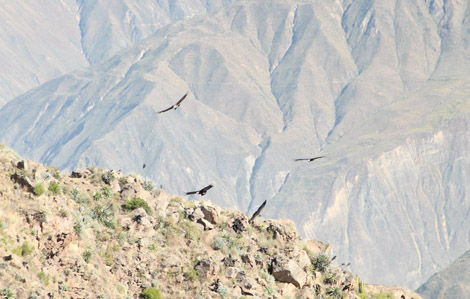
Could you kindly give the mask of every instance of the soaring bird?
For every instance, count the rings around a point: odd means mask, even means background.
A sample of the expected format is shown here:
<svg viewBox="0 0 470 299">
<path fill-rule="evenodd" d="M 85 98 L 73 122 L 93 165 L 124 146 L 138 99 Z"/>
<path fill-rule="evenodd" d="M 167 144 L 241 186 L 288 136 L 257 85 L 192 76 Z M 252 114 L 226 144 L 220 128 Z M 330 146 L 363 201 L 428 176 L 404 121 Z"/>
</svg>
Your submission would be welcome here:
<svg viewBox="0 0 470 299">
<path fill-rule="evenodd" d="M 188 93 L 186 93 L 177 103 L 168 108 L 158 112 L 158 113 L 162 113 L 168 111 L 172 109 L 177 109 L 181 104 L 186 97 L 187 97 Z"/>
<path fill-rule="evenodd" d="M 197 191 L 186 192 L 186 195 L 197 194 L 201 194 L 199 195 L 204 196 L 207 192 L 207 191 L 213 187 L 213 185 L 211 184 Z"/>
<path fill-rule="evenodd" d="M 317 159 L 323 158 L 325 156 L 320 156 L 316 157 L 310 158 L 305 158 L 295 159 L 295 161 L 300 161 L 304 160 L 310 162 L 311 162 Z"/>
<path fill-rule="evenodd" d="M 260 214 L 262 210 L 265 206 L 267 202 L 267 200 L 265 200 L 262 204 L 256 211 L 251 218 L 250 217 L 249 223 L 252 223 L 256 217 Z"/>
</svg>

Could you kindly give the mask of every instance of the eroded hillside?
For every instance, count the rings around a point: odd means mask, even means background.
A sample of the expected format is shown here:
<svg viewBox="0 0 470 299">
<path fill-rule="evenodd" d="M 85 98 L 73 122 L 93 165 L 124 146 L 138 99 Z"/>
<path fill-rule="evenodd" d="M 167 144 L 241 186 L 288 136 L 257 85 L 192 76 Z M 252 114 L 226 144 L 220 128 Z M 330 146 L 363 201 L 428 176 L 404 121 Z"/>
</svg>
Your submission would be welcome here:
<svg viewBox="0 0 470 299">
<path fill-rule="evenodd" d="M 401 289 L 365 285 L 354 274 L 347 270 L 347 265 L 333 266 L 330 247 L 318 241 L 301 241 L 292 221 L 255 219 L 251 224 L 246 215 L 238 211 L 223 210 L 207 201 L 189 201 L 154 189 L 153 183 L 118 171 L 99 169 L 95 167 L 74 171 L 71 175 L 61 174 L 57 169 L 23 159 L 7 148 L 1 147 L 0 156 L 0 294 L 7 298 L 160 298 L 198 298 L 363 298 L 379 296 L 418 298 L 416 294 Z"/>
</svg>

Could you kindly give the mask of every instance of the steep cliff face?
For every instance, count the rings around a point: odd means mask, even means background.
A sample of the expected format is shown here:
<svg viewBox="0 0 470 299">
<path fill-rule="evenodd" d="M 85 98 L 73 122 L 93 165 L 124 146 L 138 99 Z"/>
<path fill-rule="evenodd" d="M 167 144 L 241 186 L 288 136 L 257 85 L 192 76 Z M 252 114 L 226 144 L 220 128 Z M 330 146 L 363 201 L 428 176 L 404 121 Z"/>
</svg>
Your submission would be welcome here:
<svg viewBox="0 0 470 299">
<path fill-rule="evenodd" d="M 416 287 L 431 275 L 467 250 L 470 225 L 464 217 L 468 208 L 468 134 L 470 105 L 469 100 L 468 10 L 464 1 L 437 1 L 413 3 L 404 1 L 291 1 L 246 1 L 236 2 L 210 15 L 198 15 L 162 28 L 132 47 L 85 70 L 72 72 L 22 95 L 0 109 L 0 134 L 2 141 L 27 156 L 64 169 L 72 169 L 92 164 L 142 174 L 173 194 L 212 182 L 216 183 L 210 199 L 225 207 L 236 207 L 249 214 L 267 198 L 266 216 L 295 219 L 302 235 L 332 243 L 344 259 L 367 281 Z M 189 90 L 189 96 L 178 110 L 160 114 L 155 113 L 172 105 Z M 294 158 L 303 158 L 318 154 L 326 157 L 311 163 L 294 162 Z M 91 46 L 99 39 L 99 35 L 88 35 Z"/>
</svg>

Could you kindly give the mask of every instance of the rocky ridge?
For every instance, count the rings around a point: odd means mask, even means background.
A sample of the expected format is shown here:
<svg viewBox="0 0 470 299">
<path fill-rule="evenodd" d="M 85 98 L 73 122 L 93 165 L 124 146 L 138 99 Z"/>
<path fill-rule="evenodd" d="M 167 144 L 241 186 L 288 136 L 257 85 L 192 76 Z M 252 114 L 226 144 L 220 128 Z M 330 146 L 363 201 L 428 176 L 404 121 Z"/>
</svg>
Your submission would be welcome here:
<svg viewBox="0 0 470 299">
<path fill-rule="evenodd" d="M 417 294 L 400 288 L 390 288 L 365 284 L 344 265 L 333 266 L 330 246 L 314 240 L 301 241 L 292 221 L 256 218 L 251 224 L 248 217 L 239 211 L 222 209 L 207 201 L 188 201 L 154 188 L 152 182 L 116 171 L 92 167 L 73 171 L 71 175 L 64 175 L 54 168 L 21 158 L 11 150 L 2 146 L 0 154 L 0 294 L 6 298 L 111 298 L 166 298 L 374 298 L 378 296 L 420 298 Z"/>
</svg>

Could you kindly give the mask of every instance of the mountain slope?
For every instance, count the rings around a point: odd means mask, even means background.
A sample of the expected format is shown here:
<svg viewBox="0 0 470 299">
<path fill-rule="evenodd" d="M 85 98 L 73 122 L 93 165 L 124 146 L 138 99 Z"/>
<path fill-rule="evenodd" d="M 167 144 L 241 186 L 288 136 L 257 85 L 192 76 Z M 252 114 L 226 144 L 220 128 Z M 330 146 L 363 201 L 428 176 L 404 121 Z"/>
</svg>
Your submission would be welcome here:
<svg viewBox="0 0 470 299">
<path fill-rule="evenodd" d="M 0 296 L 7 298 L 46 297 L 77 298 L 103 297 L 114 298 L 136 298 L 148 293 L 161 294 L 151 298 L 193 298 L 198 295 L 207 298 L 220 298 L 250 296 L 269 298 L 285 297 L 310 298 L 329 295 L 340 298 L 355 298 L 382 294 L 420 298 L 417 294 L 401 288 L 366 285 L 350 271 L 332 264 L 333 259 L 329 255 L 331 246 L 312 240 L 301 242 L 292 221 L 256 219 L 250 224 L 247 216 L 238 211 L 223 210 L 208 201 L 190 201 L 155 190 L 151 183 L 134 176 L 126 176 L 119 172 L 92 167 L 76 170 L 70 175 L 61 174 L 58 170 L 29 160 L 24 160 L 7 148 L 0 145 L 0 242 L 1 269 Z"/>
<path fill-rule="evenodd" d="M 420 294 L 426 298 L 453 298 L 457 299 L 462 298 L 467 298 L 470 290 L 469 279 L 470 274 L 469 270 L 470 262 L 470 252 L 468 251 L 451 264 L 432 276 L 429 280 L 417 289 Z"/>
<path fill-rule="evenodd" d="M 74 72 L 47 83 L 15 99 L 0 110 L 0 134 L 2 141 L 27 156 L 66 169 L 94 164 L 147 176 L 172 193 L 185 192 L 215 182 L 216 186 L 208 198 L 225 207 L 233 206 L 250 213 L 267 198 L 265 216 L 295 219 L 302 235 L 332 243 L 337 254 L 367 281 L 390 284 L 402 284 L 415 288 L 438 270 L 470 248 L 467 237 L 470 227 L 466 213 L 470 209 L 468 184 L 470 155 L 468 151 L 469 103 L 467 28 L 468 12 L 462 3 L 423 3 L 364 1 L 311 2 L 293 1 L 275 1 L 237 2 L 209 16 L 197 16 L 163 28 L 138 44 L 87 70 Z M 160 114 L 155 113 L 172 105 L 188 90 L 190 94 L 179 109 Z M 311 163 L 293 162 L 294 158 L 308 157 L 319 153 L 326 157 Z"/>
<path fill-rule="evenodd" d="M 0 6 L 0 66 L 0 106 L 22 93 L 47 81 L 56 78 L 69 72 L 109 58 L 121 49 L 130 46 L 151 34 L 161 27 L 189 16 L 213 12 L 230 3 L 234 0 L 189 1 L 185 0 L 164 1 L 142 0 L 129 0 L 114 2 L 99 0 L 87 0 L 79 1 L 65 0 L 53 2 L 43 1 L 26 2 L 11 1 Z"/>
</svg>

